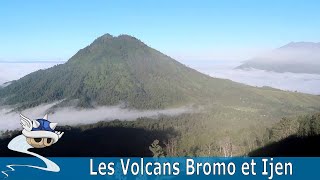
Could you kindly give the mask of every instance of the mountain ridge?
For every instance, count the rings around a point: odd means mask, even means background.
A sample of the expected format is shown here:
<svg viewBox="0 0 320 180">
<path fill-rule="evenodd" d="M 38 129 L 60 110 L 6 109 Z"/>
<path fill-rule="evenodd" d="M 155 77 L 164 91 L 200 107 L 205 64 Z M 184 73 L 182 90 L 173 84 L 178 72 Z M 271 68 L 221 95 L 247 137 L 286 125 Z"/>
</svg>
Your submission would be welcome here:
<svg viewBox="0 0 320 180">
<path fill-rule="evenodd" d="M 246 61 L 235 69 L 257 69 L 278 72 L 282 73 L 283 72 L 301 73 L 316 74 L 320 74 L 320 43 L 308 42 L 292 42 L 264 54 L 261 54 L 253 58 Z"/>
<path fill-rule="evenodd" d="M 320 48 L 320 42 L 310 42 L 304 41 L 301 41 L 297 42 L 291 42 L 285 45 L 280 47 L 279 49 L 284 48 Z"/>
<path fill-rule="evenodd" d="M 62 104 L 70 101 L 77 100 L 78 106 L 84 108 L 98 106 L 103 106 L 123 104 L 127 107 L 141 109 L 160 109 L 187 105 L 188 104 L 217 106 L 225 108 L 231 108 L 235 110 L 247 110 L 262 111 L 269 107 L 271 111 L 278 111 L 279 108 L 290 107 L 294 107 L 296 111 L 305 111 L 307 109 L 311 111 L 320 107 L 320 98 L 315 96 L 305 94 L 285 92 L 280 90 L 253 87 L 223 79 L 213 78 L 188 67 L 160 52 L 148 46 L 136 38 L 126 35 L 115 37 L 109 34 L 105 34 L 95 40 L 88 46 L 80 50 L 65 63 L 53 67 L 45 70 L 39 70 L 13 82 L 0 90 L 0 96 L 2 104 L 7 105 L 14 105 L 21 109 L 37 106 L 43 103 L 49 103 L 55 101 L 63 101 Z"/>
<path fill-rule="evenodd" d="M 136 102 L 132 106 L 137 108 L 144 107 L 161 108 L 176 104 L 184 104 L 188 99 L 187 95 L 182 95 L 186 88 L 181 84 L 177 87 L 176 82 L 183 81 L 192 86 L 193 82 L 188 79 L 186 74 L 193 76 L 201 76 L 200 79 L 205 78 L 198 72 L 189 68 L 167 56 L 149 47 L 136 38 L 128 35 L 122 35 L 115 37 L 109 34 L 106 34 L 94 40 L 89 46 L 80 50 L 64 64 L 55 66 L 46 70 L 41 70 L 26 76 L 16 81 L 0 92 L 0 96 L 5 96 L 9 94 L 7 104 L 25 103 L 29 106 L 37 105 L 41 103 L 64 99 L 80 99 L 82 106 L 89 106 L 94 100 L 100 105 L 113 105 L 122 101 L 129 102 Z M 104 97 L 103 90 L 111 94 L 107 97 Z M 143 103 L 148 105 L 140 105 L 138 103 Z M 32 92 L 25 91 L 30 89 Z M 27 92 L 27 97 L 24 96 Z"/>
</svg>

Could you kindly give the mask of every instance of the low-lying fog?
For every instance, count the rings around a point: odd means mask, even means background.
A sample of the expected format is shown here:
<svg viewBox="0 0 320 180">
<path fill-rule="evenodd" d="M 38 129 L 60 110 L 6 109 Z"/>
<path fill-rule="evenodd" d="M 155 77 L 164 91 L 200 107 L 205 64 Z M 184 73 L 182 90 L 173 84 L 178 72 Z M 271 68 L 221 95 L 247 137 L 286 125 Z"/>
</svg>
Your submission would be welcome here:
<svg viewBox="0 0 320 180">
<path fill-rule="evenodd" d="M 320 95 L 320 75 L 314 74 L 279 73 L 253 69 L 246 71 L 248 70 L 233 69 L 241 64 L 238 62 L 222 62 L 217 61 L 213 62 L 203 61 L 189 61 L 183 63 L 199 71 L 214 77 L 229 79 L 238 82 L 254 86 L 268 86 L 284 90 L 297 91 L 307 93 Z M 141 111 L 137 110 L 124 109 L 119 106 L 114 106 L 110 107 L 100 107 L 93 109 L 80 110 L 73 108 L 68 108 L 58 109 L 54 114 L 50 115 L 50 120 L 65 125 L 88 124 L 97 122 L 103 120 L 112 120 L 116 119 L 123 120 L 134 120 L 140 117 L 146 117 L 157 118 L 160 114 L 172 116 L 190 112 L 192 109 L 189 107 L 183 107 L 174 109 Z M 59 63 L 41 63 L 0 63 L 0 85 L 5 82 L 17 79 L 33 71 L 50 67 Z M 10 113 L 11 109 L 9 108 L 0 107 L 0 130 L 10 129 L 11 130 L 20 128 L 19 114 L 15 112 Z M 41 118 L 45 113 L 53 104 L 49 104 L 40 106 L 23 111 L 24 114 L 32 119 Z"/>
<path fill-rule="evenodd" d="M 56 109 L 54 113 L 49 115 L 49 119 L 50 121 L 59 123 L 59 125 L 69 125 L 90 124 L 98 122 L 103 120 L 105 121 L 109 121 L 117 119 L 120 120 L 135 120 L 141 117 L 146 117 L 155 119 L 162 115 L 171 116 L 175 116 L 186 113 L 190 113 L 193 109 L 190 107 L 184 107 L 168 109 L 160 110 L 147 110 L 125 109 L 118 106 L 106 106 L 102 107 L 98 107 L 93 109 L 83 109 L 81 110 L 73 107 Z M 12 109 L 7 107 L 0 107 L 0 130 L 12 130 L 16 129 L 21 128 L 20 121 L 20 117 L 18 112 L 12 112 Z M 31 119 L 37 119 L 42 118 L 51 107 L 55 105 L 55 103 L 51 103 L 24 110 L 21 113 Z"/>
<path fill-rule="evenodd" d="M 181 62 L 201 72 L 209 75 L 213 77 L 229 79 L 238 82 L 254 86 L 268 86 L 284 90 L 295 91 L 306 93 L 315 94 L 320 95 L 320 74 L 312 74 L 290 73 L 284 73 L 270 72 L 262 70 L 257 70 L 255 69 L 249 70 L 233 69 L 241 64 L 240 62 L 220 61 L 199 61 L 196 60 L 192 61 L 187 61 Z M 48 68 L 61 62 L 49 62 L 10 63 L 6 63 L 0 62 L 0 86 L 5 82 L 18 79 L 27 74 L 36 70 Z"/>
<path fill-rule="evenodd" d="M 201 72 L 210 76 L 220 78 L 228 79 L 253 86 L 257 86 L 260 87 L 265 86 L 269 86 L 275 88 L 284 90 L 295 91 L 312 94 L 320 95 L 320 74 L 312 74 L 292 73 L 288 72 L 284 73 L 280 73 L 261 70 L 253 69 L 249 70 L 233 69 L 242 63 L 236 62 L 228 62 L 218 61 L 214 62 L 198 61 L 188 61 L 186 64 L 190 67 L 196 69 Z"/>
</svg>

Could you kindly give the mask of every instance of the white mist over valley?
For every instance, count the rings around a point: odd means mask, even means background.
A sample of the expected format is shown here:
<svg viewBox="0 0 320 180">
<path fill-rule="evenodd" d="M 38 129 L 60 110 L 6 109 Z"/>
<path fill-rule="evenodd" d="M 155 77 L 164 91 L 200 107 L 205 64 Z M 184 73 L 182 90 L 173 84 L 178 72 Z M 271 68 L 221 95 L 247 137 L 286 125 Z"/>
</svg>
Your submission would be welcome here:
<svg viewBox="0 0 320 180">
<path fill-rule="evenodd" d="M 217 78 L 229 79 L 236 82 L 243 83 L 248 85 L 262 87 L 267 86 L 283 90 L 291 91 L 295 91 L 312 94 L 320 95 L 320 74 L 293 73 L 289 72 L 280 73 L 276 72 L 254 69 L 253 68 L 244 70 L 242 69 L 234 69 L 243 63 L 239 61 L 219 61 L 215 60 L 211 61 L 206 60 L 206 61 L 193 60 L 191 61 L 182 61 L 182 63 L 203 73 Z M 0 63 L 0 86 L 9 81 L 16 80 L 32 72 L 36 71 L 40 69 L 46 69 L 55 65 L 63 63 L 58 61 L 56 62 L 33 62 L 21 63 L 23 62 L 15 63 Z"/>
<path fill-rule="evenodd" d="M 320 95 L 320 74 L 288 73 L 290 72 L 280 73 L 254 69 L 244 70 L 235 68 L 241 64 L 240 62 L 210 61 L 188 61 L 183 63 L 190 67 L 210 76 L 218 78 L 228 79 L 253 86 L 259 86 L 257 87 L 268 86 L 284 90 L 315 94 Z M 159 110 L 147 110 L 143 111 L 134 109 L 126 109 L 118 106 L 98 107 L 92 109 L 79 109 L 72 107 L 56 109 L 54 113 L 50 115 L 50 120 L 57 122 L 61 125 L 74 125 L 95 123 L 103 120 L 108 121 L 117 119 L 120 120 L 135 120 L 142 117 L 157 118 L 161 115 L 174 116 L 185 113 L 189 113 L 194 110 L 190 107 L 183 107 L 171 109 Z M 18 79 L 30 73 L 42 69 L 46 69 L 62 62 L 52 62 L 48 63 L 44 62 L 31 62 L 29 63 L 0 63 L 0 84 L 6 83 L 6 82 Z M 19 113 L 11 111 L 14 109 L 7 107 L 0 107 L 0 130 L 12 130 L 20 128 Z M 56 103 L 52 103 L 39 106 L 21 111 L 27 116 L 33 119 L 40 118 Z"/>
<path fill-rule="evenodd" d="M 298 73 L 286 72 L 282 73 L 269 71 L 264 70 L 254 69 L 253 68 L 244 70 L 240 69 L 234 69 L 242 63 L 240 62 L 232 62 L 216 61 L 212 62 L 202 61 L 188 61 L 186 64 L 190 67 L 195 69 L 205 74 L 218 78 L 228 79 L 236 82 L 243 83 L 248 85 L 261 87 L 266 86 L 288 91 L 294 91 L 311 94 L 320 95 L 320 74 L 314 74 Z"/>
<path fill-rule="evenodd" d="M 73 107 L 67 107 L 55 109 L 53 113 L 49 113 L 49 120 L 57 123 L 60 125 L 70 125 L 70 126 L 96 123 L 100 121 L 125 120 L 129 120 L 129 121 L 144 117 L 155 119 L 163 115 L 166 116 L 175 116 L 187 113 L 190 113 L 194 111 L 191 106 L 159 110 L 142 110 L 122 108 L 121 106 L 101 106 L 95 108 L 85 109 L 81 109 Z M 21 128 L 20 121 L 20 117 L 18 112 L 12 111 L 13 109 L 9 107 L 0 107 L 0 131 L 7 130 L 13 130 Z M 48 104 L 45 104 L 24 110 L 21 113 L 31 119 L 39 119 L 43 117 L 56 103 L 52 103 Z"/>
</svg>

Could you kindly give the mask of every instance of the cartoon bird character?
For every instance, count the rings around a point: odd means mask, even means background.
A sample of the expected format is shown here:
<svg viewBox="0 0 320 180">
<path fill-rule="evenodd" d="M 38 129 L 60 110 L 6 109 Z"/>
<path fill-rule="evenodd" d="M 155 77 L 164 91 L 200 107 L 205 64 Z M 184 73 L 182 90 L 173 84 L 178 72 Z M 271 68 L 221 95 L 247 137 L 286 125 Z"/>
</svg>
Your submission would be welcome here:
<svg viewBox="0 0 320 180">
<path fill-rule="evenodd" d="M 26 138 L 28 144 L 35 148 L 42 148 L 50 146 L 55 143 L 61 138 L 64 133 L 64 132 L 55 131 L 55 129 L 57 125 L 57 123 L 53 123 L 49 121 L 48 120 L 48 116 L 47 114 L 41 119 L 32 120 L 21 114 L 20 113 L 21 123 L 21 124 L 23 128 L 22 133 Z"/>
</svg>

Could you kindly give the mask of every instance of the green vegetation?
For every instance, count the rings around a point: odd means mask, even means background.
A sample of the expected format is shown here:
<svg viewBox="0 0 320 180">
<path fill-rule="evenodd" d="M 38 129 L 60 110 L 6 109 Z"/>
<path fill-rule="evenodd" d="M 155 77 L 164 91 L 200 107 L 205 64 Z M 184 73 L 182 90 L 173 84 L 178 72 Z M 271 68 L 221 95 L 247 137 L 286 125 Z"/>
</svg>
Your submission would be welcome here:
<svg viewBox="0 0 320 180">
<path fill-rule="evenodd" d="M 157 140 L 160 137 L 155 137 L 155 141 L 148 143 L 152 146 L 148 146 L 154 157 L 158 157 L 163 155 L 168 156 L 221 156 L 225 157 L 232 156 L 247 156 L 248 153 L 256 149 L 281 140 L 291 136 L 297 136 L 303 132 L 306 124 L 315 124 L 315 121 L 320 122 L 320 113 L 312 116 L 307 115 L 294 118 L 284 118 L 270 126 L 269 126 L 261 120 L 255 118 L 256 122 L 251 121 L 235 124 L 232 127 L 227 117 L 224 122 L 210 118 L 210 114 L 196 113 L 191 114 L 186 114 L 175 117 L 163 116 L 158 119 L 141 118 L 136 121 L 123 121 L 101 122 L 96 124 L 79 126 L 84 131 L 94 128 L 115 127 L 142 129 L 152 132 L 163 131 L 161 132 L 166 132 L 166 138 L 161 138 Z M 320 131 L 316 131 L 318 132 L 313 134 L 320 134 Z"/>
<path fill-rule="evenodd" d="M 311 114 L 320 110 L 320 97 L 306 94 L 282 91 L 268 87 L 260 88 L 248 86 L 223 79 L 211 78 L 183 65 L 169 57 L 149 47 L 135 38 L 125 35 L 114 37 L 107 34 L 95 40 L 92 44 L 81 50 L 70 59 L 67 63 L 32 73 L 14 82 L 0 90 L 1 103 L 7 105 L 14 105 L 21 109 L 32 107 L 45 103 L 62 100 L 61 105 L 76 101 L 78 106 L 83 108 L 104 105 L 116 105 L 121 103 L 131 108 L 144 109 L 157 109 L 175 107 L 187 105 L 192 105 L 194 111 L 174 117 L 164 116 L 156 120 L 148 118 L 142 118 L 136 121 L 123 121 L 103 122 L 92 125 L 80 126 L 81 130 L 108 127 L 135 128 L 153 132 L 161 131 L 169 132 L 168 137 L 150 147 L 156 156 L 160 156 L 157 145 L 161 144 L 167 156 L 238 156 L 245 155 L 249 152 L 273 141 L 277 141 L 297 131 L 304 135 L 309 133 L 313 134 L 319 132 L 319 129 L 313 127 L 318 123 L 312 121 L 299 124 L 290 120 L 300 115 Z M 153 142 L 145 142 L 149 145 Z"/>
<path fill-rule="evenodd" d="M 317 114 L 301 117 L 298 119 L 299 123 L 299 128 L 296 134 L 301 137 L 309 136 L 313 136 L 320 135 L 320 113 Z"/>
<path fill-rule="evenodd" d="M 256 88 L 244 85 L 227 80 L 212 78 L 187 67 L 167 56 L 149 47 L 134 37 L 123 35 L 116 37 L 106 34 L 75 54 L 67 63 L 32 73 L 14 82 L 8 86 L 0 90 L 0 98 L 4 99 L 3 104 L 16 105 L 21 109 L 59 100 L 64 100 L 64 103 L 76 99 L 79 107 L 91 107 L 97 105 L 113 105 L 122 103 L 130 107 L 142 109 L 149 109 L 173 107 L 190 104 L 203 105 L 214 105 L 237 110 L 243 112 L 250 112 L 262 115 L 288 115 L 292 113 L 304 112 L 305 113 L 320 109 L 320 97 L 303 94 L 285 92 L 268 88 Z"/>
<path fill-rule="evenodd" d="M 320 135 L 320 113 L 312 115 L 301 116 L 297 118 L 284 118 L 270 127 L 264 125 L 262 121 L 257 120 L 257 122 L 250 125 L 246 123 L 236 127 L 232 127 L 217 120 L 211 120 L 209 117 L 199 113 L 186 114 L 175 117 L 163 116 L 158 119 L 141 118 L 136 121 L 121 121 L 117 120 L 109 122 L 100 122 L 98 123 L 73 127 L 58 127 L 58 129 L 65 132 L 65 138 L 47 151 L 41 150 L 41 153 L 48 153 L 49 156 L 152 156 L 156 157 L 167 156 L 245 156 L 257 149 L 275 143 L 280 142 L 284 139 L 292 137 L 303 138 Z M 4 131 L 0 141 L 0 147 L 6 147 L 9 141 L 20 132 Z M 10 155 L 10 152 L 2 152 L 0 155 Z M 80 148 L 81 150 L 67 151 L 71 148 L 75 149 Z M 272 155 L 276 156 L 278 151 L 274 151 Z M 261 155 L 259 151 L 255 156 Z M 76 151 L 79 154 L 71 154 Z M 290 152 L 287 148 L 285 151 Z M 301 154 L 306 156 L 309 154 Z"/>
<path fill-rule="evenodd" d="M 255 150 L 250 152 L 248 155 L 253 156 L 302 156 L 319 156 L 320 154 L 319 139 L 320 141 L 320 113 L 317 114 L 301 116 L 297 118 L 290 119 L 284 118 L 280 122 L 275 124 L 270 128 L 267 129 L 263 139 L 263 144 Z"/>
<path fill-rule="evenodd" d="M 131 107 L 148 109 L 149 108 L 161 108 L 184 104 L 198 98 L 196 94 L 201 93 L 201 88 L 206 82 L 210 81 L 210 77 L 205 76 L 185 66 L 165 55 L 147 46 L 140 41 L 132 37 L 124 35 L 117 37 L 113 37 L 109 35 L 105 35 L 95 40 L 90 46 L 81 50 L 66 63 L 46 70 L 41 70 L 26 76 L 6 87 L 0 93 L 0 97 L 6 97 L 5 104 L 15 104 L 20 103 L 21 108 L 25 108 L 35 106 L 43 103 L 66 99 L 66 100 L 79 99 L 79 106 L 83 107 L 87 107 L 93 104 L 102 105 L 112 105 L 121 103 L 125 103 Z"/>
<path fill-rule="evenodd" d="M 266 144 L 280 141 L 288 137 L 293 136 L 304 138 L 304 137 L 315 136 L 320 135 L 320 113 L 316 113 L 318 114 L 300 116 L 297 118 L 292 118 L 290 119 L 286 118 L 282 118 L 279 122 L 274 124 L 271 128 L 267 128 L 266 131 L 264 138 L 264 144 Z"/>
</svg>

